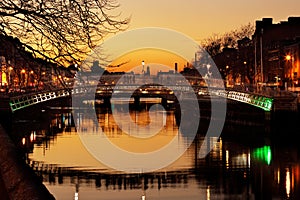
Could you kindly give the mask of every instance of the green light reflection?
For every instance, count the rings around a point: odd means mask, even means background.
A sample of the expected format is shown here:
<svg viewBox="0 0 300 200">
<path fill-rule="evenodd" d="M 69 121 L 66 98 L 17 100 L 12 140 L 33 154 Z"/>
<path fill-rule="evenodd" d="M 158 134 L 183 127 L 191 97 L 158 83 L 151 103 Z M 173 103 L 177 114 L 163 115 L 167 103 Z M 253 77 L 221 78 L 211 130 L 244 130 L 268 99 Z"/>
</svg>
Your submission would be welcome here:
<svg viewBox="0 0 300 200">
<path fill-rule="evenodd" d="M 262 146 L 264 147 L 254 149 L 253 152 L 253 157 L 258 160 L 262 161 L 268 164 L 269 165 L 270 165 L 272 157 L 271 147 L 269 146 Z"/>
</svg>

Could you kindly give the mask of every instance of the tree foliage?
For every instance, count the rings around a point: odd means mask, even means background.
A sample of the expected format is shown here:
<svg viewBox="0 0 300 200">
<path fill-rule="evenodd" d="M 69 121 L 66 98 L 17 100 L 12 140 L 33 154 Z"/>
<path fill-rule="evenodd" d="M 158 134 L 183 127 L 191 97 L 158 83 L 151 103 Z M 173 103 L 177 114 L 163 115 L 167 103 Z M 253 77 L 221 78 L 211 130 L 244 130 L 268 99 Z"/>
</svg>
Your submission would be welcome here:
<svg viewBox="0 0 300 200">
<path fill-rule="evenodd" d="M 237 48 L 238 42 L 238 40 L 240 40 L 247 37 L 247 38 L 251 38 L 254 33 L 255 27 L 251 23 L 247 23 L 249 24 L 243 25 L 237 29 L 227 32 L 223 34 L 213 34 L 212 36 L 205 39 L 201 42 L 201 46 L 212 56 L 214 56 L 222 52 L 222 49 L 227 48 Z"/>
<path fill-rule="evenodd" d="M 120 20 L 120 13 L 116 11 L 120 4 L 113 0 L 0 0 L 0 34 L 8 36 L 13 36 L 19 38 L 28 51 L 30 51 L 35 57 L 39 57 L 61 65 L 69 63 L 79 62 L 93 48 L 106 36 L 111 33 L 115 33 L 125 29 L 129 21 L 128 17 Z"/>
</svg>

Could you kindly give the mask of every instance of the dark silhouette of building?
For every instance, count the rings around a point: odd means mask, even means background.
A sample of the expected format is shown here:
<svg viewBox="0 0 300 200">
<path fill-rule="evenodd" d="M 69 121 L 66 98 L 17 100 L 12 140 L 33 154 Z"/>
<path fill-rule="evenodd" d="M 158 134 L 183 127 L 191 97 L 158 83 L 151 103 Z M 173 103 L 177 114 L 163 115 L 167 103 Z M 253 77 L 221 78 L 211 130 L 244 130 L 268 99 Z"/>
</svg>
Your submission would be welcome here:
<svg viewBox="0 0 300 200">
<path fill-rule="evenodd" d="M 213 59 L 220 72 L 223 79 L 227 81 L 227 83 L 232 85 L 234 81 L 235 82 L 238 82 L 234 80 L 240 77 L 240 72 L 238 58 L 238 50 L 234 48 L 224 48 L 221 53 L 218 54 L 213 57 Z"/>
<path fill-rule="evenodd" d="M 284 53 L 285 57 L 284 64 L 284 77 L 286 81 L 286 86 L 290 87 L 299 86 L 300 86 L 300 80 L 299 75 L 300 71 L 300 39 L 299 37 L 292 41 L 288 44 L 284 46 Z"/>
<path fill-rule="evenodd" d="M 299 84 L 300 74 L 300 49 L 299 45 L 300 39 L 300 17 L 289 17 L 287 21 L 282 21 L 278 23 L 274 24 L 272 18 L 265 18 L 256 21 L 255 31 L 251 38 L 243 38 L 237 41 L 238 45 L 237 48 L 225 48 L 219 53 L 213 56 L 213 59 L 217 66 L 223 78 L 228 82 L 235 85 L 240 84 L 255 84 L 271 86 L 277 85 L 283 87 L 297 86 Z"/>
<path fill-rule="evenodd" d="M 273 24 L 273 18 L 265 18 L 256 21 L 256 26 L 254 35 L 252 36 L 252 40 L 254 45 L 255 57 L 255 64 L 258 76 L 258 81 L 265 83 L 272 82 L 276 81 L 276 77 L 284 82 L 288 81 L 285 79 L 286 75 L 284 74 L 286 70 L 284 69 L 286 65 L 285 54 L 284 50 L 286 45 L 288 45 L 298 37 L 300 37 L 300 17 L 289 17 L 287 21 L 282 21 L 279 23 Z"/>
</svg>

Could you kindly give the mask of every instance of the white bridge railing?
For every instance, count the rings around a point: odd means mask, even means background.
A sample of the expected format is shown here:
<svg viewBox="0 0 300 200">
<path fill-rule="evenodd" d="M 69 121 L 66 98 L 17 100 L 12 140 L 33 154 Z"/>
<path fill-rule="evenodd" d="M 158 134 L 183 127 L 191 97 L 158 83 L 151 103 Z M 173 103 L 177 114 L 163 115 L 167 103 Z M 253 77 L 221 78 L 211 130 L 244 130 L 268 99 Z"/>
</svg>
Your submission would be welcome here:
<svg viewBox="0 0 300 200">
<path fill-rule="evenodd" d="M 271 111 L 273 104 L 273 98 L 264 96 L 259 94 L 255 94 L 243 92 L 233 91 L 218 90 L 214 91 L 214 93 L 215 95 L 220 96 L 225 98 L 234 100 L 252 105 L 260 108 L 266 111 Z"/>
<path fill-rule="evenodd" d="M 50 100 L 56 99 L 61 97 L 65 97 L 70 95 L 70 92 L 67 90 L 63 90 L 65 89 L 61 90 L 55 91 L 42 92 L 35 94 L 30 94 L 12 97 L 11 96 L 9 104 L 12 112 L 25 108 L 29 106 L 43 102 Z"/>
<path fill-rule="evenodd" d="M 33 94 L 29 94 L 11 97 L 9 102 L 12 112 L 16 111 L 29 106 L 47 101 L 71 95 L 73 93 L 83 93 L 90 90 L 83 88 L 76 88 L 76 90 L 71 90 L 63 89 L 55 91 L 50 91 Z M 246 92 L 241 91 L 221 90 L 216 89 L 211 91 L 210 90 L 210 94 L 245 103 L 258 107 L 266 111 L 271 111 L 273 104 L 273 98 L 265 96 L 261 94 L 257 94 Z M 125 91 L 130 86 L 119 86 L 116 88 L 110 85 L 106 86 L 99 86 L 97 92 L 100 90 L 106 91 L 109 89 L 114 91 L 116 90 L 121 91 Z M 190 90 L 190 87 L 180 86 L 170 86 L 166 87 L 172 90 L 178 90 L 183 91 Z M 158 86 L 154 89 L 166 89 L 164 88 L 159 88 L 162 86 Z M 199 91 L 195 91 L 198 95 L 201 89 L 198 88 Z"/>
</svg>

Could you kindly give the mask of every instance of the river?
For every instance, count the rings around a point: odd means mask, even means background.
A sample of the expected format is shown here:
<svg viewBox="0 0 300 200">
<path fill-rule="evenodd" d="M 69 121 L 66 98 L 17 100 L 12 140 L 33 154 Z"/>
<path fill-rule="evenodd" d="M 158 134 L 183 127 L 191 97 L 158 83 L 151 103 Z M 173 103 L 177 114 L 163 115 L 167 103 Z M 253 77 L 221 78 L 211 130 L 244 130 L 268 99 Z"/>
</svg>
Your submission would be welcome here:
<svg viewBox="0 0 300 200">
<path fill-rule="evenodd" d="M 74 121 L 72 109 L 67 107 L 49 107 L 45 109 L 38 109 L 33 112 L 20 112 L 12 117 L 11 129 L 10 133 L 17 144 L 22 150 L 27 162 L 40 177 L 46 187 L 59 200 L 77 199 L 84 200 L 101 199 L 105 200 L 114 199 L 127 200 L 139 199 L 146 200 L 213 199 L 300 199 L 300 147 L 291 127 L 279 130 L 266 122 L 255 122 L 244 124 L 226 123 L 220 137 L 213 137 L 205 138 L 204 130 L 199 130 L 194 140 L 190 143 L 185 135 L 180 133 L 175 114 L 172 109 L 167 111 L 161 110 L 159 115 L 148 109 L 154 102 L 142 102 L 139 108 L 130 111 L 130 118 L 122 117 L 122 108 L 117 111 L 122 120 L 118 125 L 109 107 L 100 106 L 95 109 L 97 121 L 87 115 L 82 115 L 85 111 L 75 112 L 81 116 Z M 164 164 L 168 157 L 160 156 L 153 163 L 162 163 L 162 167 L 154 171 L 135 170 L 132 172 L 119 170 L 109 165 L 109 161 L 100 161 L 78 132 L 86 134 L 90 133 L 97 140 L 102 140 L 97 129 L 101 129 L 102 134 L 114 145 L 130 153 L 144 154 L 143 153 L 159 151 L 176 138 L 176 144 L 179 149 L 189 147 L 177 157 L 170 159 L 169 163 Z M 157 124 L 153 124 L 149 129 L 162 126 L 157 134 L 147 138 L 141 136 L 137 138 L 123 131 L 125 127 L 130 128 L 130 120 L 145 128 L 151 120 L 162 122 Z M 128 164 L 119 156 L 103 147 L 95 148 L 115 161 Z M 201 155 L 200 148 L 213 149 L 206 155 Z M 279 132 L 284 133 L 277 137 L 272 137 Z M 78 129 L 77 123 L 81 124 L 80 131 Z M 95 123 L 99 124 L 95 129 Z"/>
</svg>

